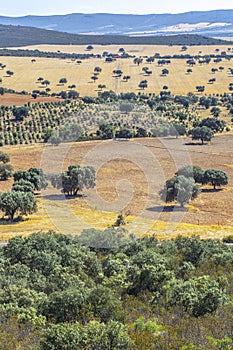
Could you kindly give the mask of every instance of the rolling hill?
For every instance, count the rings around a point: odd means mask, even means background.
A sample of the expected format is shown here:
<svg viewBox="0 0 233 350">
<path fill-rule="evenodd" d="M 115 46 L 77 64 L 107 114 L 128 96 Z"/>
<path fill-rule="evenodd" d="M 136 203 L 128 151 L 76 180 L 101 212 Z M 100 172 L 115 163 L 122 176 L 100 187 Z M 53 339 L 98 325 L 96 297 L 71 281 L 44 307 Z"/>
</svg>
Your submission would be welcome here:
<svg viewBox="0 0 233 350">
<path fill-rule="evenodd" d="M 88 14 L 76 13 L 64 15 L 46 16 L 38 16 L 10 17 L 0 16 L 0 24 L 7 25 L 16 25 L 34 27 L 45 29 L 78 34 L 116 35 L 142 36 L 153 35 L 164 35 L 185 34 L 189 33 L 210 36 L 219 36 L 224 37 L 229 36 L 233 36 L 233 10 L 217 10 L 213 11 L 204 11 L 190 12 L 178 14 L 151 14 L 147 15 L 113 14 Z"/>
<path fill-rule="evenodd" d="M 45 44 L 70 45 L 84 45 L 95 44 L 108 45 L 112 44 L 121 45 L 131 44 L 146 45 L 216 45 L 227 44 L 223 40 L 200 36 L 195 34 L 184 34 L 161 36 L 149 36 L 145 37 L 139 36 L 133 36 L 135 37 L 117 35 L 113 36 L 109 35 L 86 35 L 72 34 L 63 32 L 41 29 L 32 27 L 5 25 L 0 25 L 0 48 L 11 47 L 17 47 L 21 46 Z"/>
</svg>

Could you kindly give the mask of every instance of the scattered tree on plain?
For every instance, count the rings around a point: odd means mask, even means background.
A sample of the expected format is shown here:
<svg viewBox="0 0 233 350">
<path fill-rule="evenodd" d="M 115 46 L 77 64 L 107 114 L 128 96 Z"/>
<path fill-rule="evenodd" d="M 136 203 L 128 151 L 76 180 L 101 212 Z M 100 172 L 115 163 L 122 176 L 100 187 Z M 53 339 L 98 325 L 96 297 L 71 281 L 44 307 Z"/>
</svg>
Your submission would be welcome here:
<svg viewBox="0 0 233 350">
<path fill-rule="evenodd" d="M 214 169 L 209 169 L 205 171 L 203 177 L 204 181 L 203 182 L 207 184 L 209 184 L 208 183 L 212 185 L 215 191 L 217 185 L 218 186 L 227 185 L 228 183 L 228 178 L 227 174 L 223 171 Z"/>
<path fill-rule="evenodd" d="M 182 206 L 180 207 L 184 207 L 184 205 L 189 203 L 191 199 L 194 199 L 198 197 L 198 196 L 201 191 L 200 186 L 195 183 L 194 179 L 190 178 L 186 178 L 186 177 L 182 175 L 178 175 L 166 181 L 166 183 L 163 190 L 161 190 L 160 195 L 162 200 L 167 203 L 167 202 L 171 202 L 176 201 Z"/>
<path fill-rule="evenodd" d="M 136 59 L 135 57 L 133 61 L 135 65 L 136 63 L 138 66 L 143 62 L 143 58 L 139 57 L 136 57 Z"/>
<path fill-rule="evenodd" d="M 62 78 L 59 80 L 59 84 L 63 85 L 67 83 L 67 79 L 66 78 Z"/>
<path fill-rule="evenodd" d="M 11 190 L 13 191 L 8 191 L 0 193 L 0 209 L 4 214 L 4 216 L 8 216 L 9 220 L 13 221 L 16 214 L 17 213 L 19 213 L 19 215 L 27 215 L 37 211 L 37 208 L 35 196 L 30 192 L 25 192 L 17 191 Z"/>
<path fill-rule="evenodd" d="M 128 75 L 124 75 L 126 76 L 123 76 L 123 80 L 126 82 L 128 82 L 128 80 L 132 77 Z"/>
<path fill-rule="evenodd" d="M 4 164 L 0 164 L 0 180 L 3 180 L 4 181 L 10 178 L 11 176 L 12 178 L 13 172 L 13 167 L 8 163 L 2 163 Z"/>
<path fill-rule="evenodd" d="M 139 84 L 139 88 L 143 89 L 143 90 L 148 87 L 148 83 L 147 80 L 142 80 Z"/>
<path fill-rule="evenodd" d="M 89 189 L 95 187 L 95 171 L 93 167 L 91 166 L 86 166 L 82 167 L 79 165 L 69 165 L 68 170 L 60 174 L 56 174 L 51 176 L 51 182 L 54 187 L 62 190 L 66 195 L 71 196 L 75 196 L 85 188 Z"/>
<path fill-rule="evenodd" d="M 214 135 L 213 131 L 208 127 L 206 126 L 200 126 L 202 127 L 197 127 L 192 129 L 191 131 L 192 139 L 195 140 L 201 140 L 202 144 L 204 144 L 204 142 L 208 142 L 211 141 Z"/>
<path fill-rule="evenodd" d="M 27 181 L 28 181 L 33 184 L 34 188 L 34 191 L 39 191 L 46 188 L 48 184 L 46 177 L 42 169 L 36 168 L 30 168 L 29 170 L 25 171 L 20 170 L 14 173 L 14 181 L 17 182 L 21 180 L 21 179 Z"/>
</svg>

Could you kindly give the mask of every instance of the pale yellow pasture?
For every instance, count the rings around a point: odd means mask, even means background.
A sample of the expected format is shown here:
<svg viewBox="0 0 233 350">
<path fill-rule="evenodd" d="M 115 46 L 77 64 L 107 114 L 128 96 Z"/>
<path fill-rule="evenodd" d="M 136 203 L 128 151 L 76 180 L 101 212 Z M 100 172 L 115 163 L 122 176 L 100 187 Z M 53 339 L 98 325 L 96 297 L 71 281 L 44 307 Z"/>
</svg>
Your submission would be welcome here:
<svg viewBox="0 0 233 350">
<path fill-rule="evenodd" d="M 182 46 L 174 45 L 175 46 L 157 45 L 92 45 L 94 50 L 90 51 L 86 51 L 86 45 L 34 45 L 30 46 L 22 47 L 22 49 L 26 49 L 33 50 L 37 49 L 41 51 L 52 52 L 56 52 L 77 53 L 81 54 L 88 53 L 101 54 L 105 51 L 115 54 L 119 53 L 119 49 L 123 47 L 130 55 L 143 56 L 152 56 L 156 53 L 160 53 L 160 55 L 188 54 L 193 55 L 203 54 L 201 55 L 217 54 L 216 49 L 219 49 L 219 52 L 223 51 L 227 51 L 233 48 L 229 42 L 229 45 L 212 45 L 192 46 L 188 46 L 186 51 L 181 50 Z"/>
<path fill-rule="evenodd" d="M 106 89 L 115 91 L 116 93 L 127 92 L 133 92 L 137 93 L 141 91 L 138 86 L 141 80 L 148 80 L 148 87 L 144 92 L 157 94 L 162 90 L 164 85 L 168 86 L 169 90 L 174 94 L 186 94 L 189 92 L 196 93 L 196 85 L 205 85 L 205 93 L 220 93 L 229 92 L 228 88 L 229 84 L 233 82 L 233 77 L 229 75 L 228 69 L 233 67 L 231 61 L 223 59 L 222 62 L 206 64 L 202 65 L 198 64 L 191 68 L 193 72 L 187 75 L 188 66 L 185 59 L 172 59 L 169 65 L 160 67 L 157 62 L 157 58 L 153 64 L 146 63 L 145 58 L 143 63 L 139 67 L 133 63 L 133 58 L 125 59 L 119 59 L 110 63 L 106 63 L 104 58 L 99 59 L 93 58 L 83 60 L 81 64 L 69 59 L 36 58 L 36 62 L 31 62 L 32 59 L 28 57 L 0 57 L 0 62 L 6 65 L 5 69 L 0 71 L 1 85 L 7 88 L 12 88 L 18 91 L 25 90 L 31 92 L 34 90 L 44 90 L 46 87 L 38 83 L 37 79 L 41 77 L 50 82 L 48 86 L 52 92 L 59 92 L 63 90 L 68 90 L 69 85 L 76 85 L 76 90 L 82 95 L 97 96 L 99 91 L 98 84 L 106 85 Z M 128 53 L 138 56 L 148 56 L 153 55 L 157 52 L 163 55 L 181 54 L 181 48 L 177 46 L 137 46 L 123 45 Z M 43 45 L 37 46 L 27 47 L 33 49 L 37 48 L 43 51 L 61 51 L 68 52 L 85 53 L 85 46 L 50 46 Z M 229 47 L 221 46 L 194 46 L 189 48 L 184 53 L 195 54 L 201 53 L 206 54 L 215 53 L 216 47 L 221 51 L 227 51 Z M 120 46 L 102 46 L 94 46 L 93 53 L 102 53 L 105 51 L 116 53 L 119 51 Z M 130 75 L 131 79 L 125 83 L 122 78 L 115 78 L 112 71 L 117 69 L 123 70 L 123 75 Z M 102 71 L 98 76 L 98 80 L 94 83 L 92 78 L 96 66 L 101 67 Z M 146 65 L 152 72 L 151 76 L 145 75 L 141 69 Z M 162 68 L 167 68 L 169 72 L 168 76 L 161 76 Z M 224 67 L 224 71 L 211 72 L 211 68 L 219 68 L 220 66 Z M 59 84 L 60 78 L 66 78 L 68 82 L 64 85 Z M 14 75 L 10 77 L 5 74 L 7 70 L 13 71 Z M 215 78 L 216 82 L 213 85 L 208 83 L 211 78 Z"/>
</svg>

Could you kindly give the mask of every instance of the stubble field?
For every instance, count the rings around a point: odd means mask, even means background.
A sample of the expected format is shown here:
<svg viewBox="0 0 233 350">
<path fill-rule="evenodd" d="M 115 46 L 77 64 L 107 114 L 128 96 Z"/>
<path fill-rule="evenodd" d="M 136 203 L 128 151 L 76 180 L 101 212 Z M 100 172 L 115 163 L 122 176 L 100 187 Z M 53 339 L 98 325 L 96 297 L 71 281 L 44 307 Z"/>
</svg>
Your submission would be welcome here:
<svg viewBox="0 0 233 350">
<path fill-rule="evenodd" d="M 145 58 L 143 63 L 138 66 L 133 63 L 133 58 L 119 59 L 110 63 L 106 63 L 104 58 L 92 58 L 83 60 L 81 64 L 69 59 L 36 58 L 36 62 L 31 62 L 31 57 L 1 57 L 0 62 L 6 66 L 5 70 L 0 70 L 0 78 L 2 78 L 2 86 L 20 91 L 25 90 L 29 92 L 40 89 L 42 91 L 46 88 L 36 81 L 40 77 L 49 80 L 51 92 L 59 92 L 63 90 L 67 90 L 69 85 L 76 85 L 76 90 L 83 96 L 97 96 L 99 91 L 98 84 L 106 85 L 106 89 L 115 91 L 116 93 L 127 92 L 138 92 L 143 91 L 137 87 L 141 80 L 147 80 L 148 84 L 147 93 L 153 93 L 157 94 L 162 90 L 164 85 L 168 86 L 169 90 L 174 94 L 186 94 L 190 92 L 196 93 L 196 85 L 205 85 L 205 93 L 221 93 L 228 92 L 229 84 L 233 82 L 233 77 L 229 75 L 228 68 L 232 68 L 231 61 L 224 59 L 218 63 L 214 63 L 213 60 L 208 64 L 197 64 L 191 68 L 193 72 L 187 75 L 187 69 L 190 68 L 186 63 L 186 59 L 171 59 L 171 64 L 162 66 L 159 66 L 156 58 L 154 63 L 148 64 Z M 198 55 L 217 54 L 216 50 L 228 52 L 232 53 L 232 48 L 225 46 L 208 46 L 188 47 L 186 51 L 182 52 L 180 46 L 133 46 L 127 45 L 123 47 L 130 55 L 141 56 L 151 56 L 158 52 L 162 55 L 185 54 Z M 30 49 L 38 49 L 42 51 L 56 51 L 73 53 L 88 53 L 83 46 L 50 46 L 43 45 L 39 46 L 24 47 Z M 113 46 L 95 46 L 91 53 L 97 54 L 101 54 L 105 51 L 118 54 L 120 46 L 111 45 Z M 126 83 L 122 78 L 115 78 L 112 71 L 118 69 L 123 70 L 123 75 L 128 75 L 132 78 Z M 93 75 L 94 70 L 98 65 L 102 70 L 98 77 L 98 80 L 94 83 L 91 78 Z M 142 67 L 146 66 L 152 71 L 152 75 L 148 76 L 142 72 Z M 161 76 L 162 68 L 167 68 L 169 72 L 168 76 Z M 61 78 L 67 78 L 67 84 L 63 85 L 58 83 Z M 211 73 L 212 68 L 219 68 L 221 65 L 225 69 Z M 6 70 L 14 71 L 14 75 L 10 77 L 6 75 Z M 210 78 L 216 78 L 215 84 L 208 84 Z"/>
</svg>

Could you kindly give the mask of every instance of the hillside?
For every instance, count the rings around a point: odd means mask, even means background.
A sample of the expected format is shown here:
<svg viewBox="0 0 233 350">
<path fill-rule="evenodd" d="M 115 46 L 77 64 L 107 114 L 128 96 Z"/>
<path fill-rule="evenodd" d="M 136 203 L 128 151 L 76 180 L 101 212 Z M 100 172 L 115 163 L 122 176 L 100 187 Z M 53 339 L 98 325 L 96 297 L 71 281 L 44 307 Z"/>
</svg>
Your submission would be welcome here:
<svg viewBox="0 0 233 350">
<path fill-rule="evenodd" d="M 0 16 L 0 24 L 9 25 L 16 25 L 34 27 L 78 34 L 116 35 L 128 35 L 133 36 L 138 35 L 142 36 L 149 35 L 161 35 L 184 34 L 190 33 L 211 36 L 232 36 L 233 30 L 233 10 L 216 10 L 214 11 L 200 11 L 175 14 L 151 14 L 147 15 L 113 14 L 86 14 L 76 13 L 64 15 L 48 16 L 38 16 L 8 17 Z"/>
<path fill-rule="evenodd" d="M 159 36 L 149 36 L 145 37 L 137 36 L 133 37 L 125 36 L 85 35 L 72 34 L 68 33 L 23 26 L 0 25 L 0 47 L 14 47 L 31 45 L 46 44 L 69 45 L 80 45 L 97 44 L 106 45 L 115 44 L 124 45 L 128 44 L 149 45 L 217 45 L 226 44 L 224 40 L 210 38 L 192 34 Z"/>
</svg>

